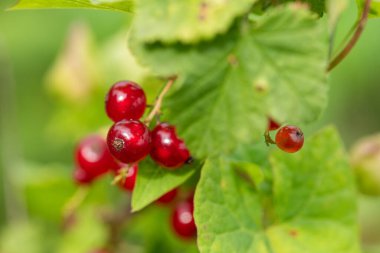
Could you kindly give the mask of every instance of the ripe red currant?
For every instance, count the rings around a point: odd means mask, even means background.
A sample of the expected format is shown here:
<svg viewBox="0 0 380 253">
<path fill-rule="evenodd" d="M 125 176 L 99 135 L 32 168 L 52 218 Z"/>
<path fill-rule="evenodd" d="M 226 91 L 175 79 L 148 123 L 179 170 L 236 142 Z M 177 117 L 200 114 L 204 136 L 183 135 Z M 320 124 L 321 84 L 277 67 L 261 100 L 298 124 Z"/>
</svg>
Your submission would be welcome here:
<svg viewBox="0 0 380 253">
<path fill-rule="evenodd" d="M 146 97 L 144 92 L 142 88 L 137 84 L 133 82 L 129 81 L 121 81 L 114 84 L 111 88 L 106 96 L 105 102 L 106 104 L 106 112 L 110 119 L 116 122 L 123 120 L 127 120 L 131 119 L 136 120 L 140 119 L 144 113 L 146 106 Z"/>
<path fill-rule="evenodd" d="M 173 201 L 176 197 L 178 192 L 177 188 L 174 188 L 174 189 L 168 192 L 162 196 L 158 199 L 157 198 L 157 203 L 162 204 L 167 204 Z"/>
<path fill-rule="evenodd" d="M 81 140 L 76 149 L 75 154 L 76 162 L 77 166 L 88 173 L 94 177 L 96 177 L 106 173 L 111 167 L 115 166 L 115 161 L 110 152 L 108 148 L 105 140 L 101 137 L 97 135 L 91 135 Z"/>
<path fill-rule="evenodd" d="M 193 213 L 194 209 L 193 202 L 189 200 L 188 200 L 178 204 L 173 211 L 172 216 L 172 226 L 177 235 L 178 235 L 183 238 L 188 239 L 195 237 L 197 232 L 196 226 L 194 220 Z"/>
<path fill-rule="evenodd" d="M 268 131 L 273 131 L 278 129 L 281 125 L 279 124 L 271 118 L 269 118 L 268 121 L 268 128 L 267 126 Z"/>
<path fill-rule="evenodd" d="M 171 168 L 177 168 L 183 165 L 190 157 L 189 151 L 182 140 L 178 138 L 176 132 L 175 127 L 170 125 L 166 123 L 161 123 L 155 127 L 151 134 L 152 138 L 152 149 L 150 153 L 151 157 L 155 161 L 160 165 L 164 167 Z"/>
<path fill-rule="evenodd" d="M 285 152 L 292 153 L 296 152 L 302 148 L 304 141 L 304 137 L 303 133 L 300 128 L 299 128 L 295 126 L 284 126 L 277 132 L 276 137 L 276 145 Z"/>
<path fill-rule="evenodd" d="M 133 191 L 136 181 L 138 170 L 138 165 L 136 164 L 129 168 L 129 169 L 126 176 L 125 181 L 120 183 L 120 186 L 124 189 L 131 192 Z"/>
<path fill-rule="evenodd" d="M 110 129 L 108 133 L 107 139 L 107 143 L 112 155 L 122 162 L 125 163 L 132 163 L 137 162 L 144 158 L 149 154 L 151 147 L 151 139 L 150 135 L 149 130 L 144 124 L 139 121 L 133 120 L 124 120 L 114 124 Z"/>
<path fill-rule="evenodd" d="M 80 168 L 76 168 L 74 171 L 73 176 L 73 178 L 76 184 L 81 185 L 87 185 L 91 183 L 93 181 L 94 177 L 87 172 Z"/>
</svg>

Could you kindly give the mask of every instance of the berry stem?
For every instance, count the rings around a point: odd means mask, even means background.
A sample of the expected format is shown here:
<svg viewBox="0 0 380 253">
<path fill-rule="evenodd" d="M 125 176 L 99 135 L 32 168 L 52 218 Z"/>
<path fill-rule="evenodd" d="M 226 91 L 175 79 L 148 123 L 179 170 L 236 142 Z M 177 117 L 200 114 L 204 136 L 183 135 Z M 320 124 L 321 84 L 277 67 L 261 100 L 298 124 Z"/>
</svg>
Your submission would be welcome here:
<svg viewBox="0 0 380 253">
<path fill-rule="evenodd" d="M 119 170 L 119 174 L 115 176 L 111 184 L 114 185 L 116 185 L 120 183 L 124 184 L 127 177 L 129 171 L 132 167 L 136 165 L 136 163 L 131 163 L 133 164 L 128 164 L 127 166 L 122 168 Z"/>
<path fill-rule="evenodd" d="M 64 219 L 68 218 L 73 214 L 74 214 L 77 209 L 82 203 L 85 199 L 89 192 L 89 187 L 87 187 L 81 186 L 83 187 L 79 187 L 69 200 L 68 200 L 64 206 L 63 211 L 63 215 Z"/>
<path fill-rule="evenodd" d="M 129 220 L 135 215 L 130 212 L 131 208 L 130 198 L 128 198 L 118 209 L 110 212 L 103 212 L 101 215 L 105 224 L 108 228 L 108 238 L 106 244 L 106 248 L 111 252 L 118 252 L 123 243 L 122 238 L 123 226 L 129 222 Z M 125 252 L 127 251 L 122 251 Z"/>
<path fill-rule="evenodd" d="M 267 129 L 264 134 L 265 140 L 266 145 L 269 146 L 271 144 L 276 144 L 276 142 L 271 138 L 270 133 Z"/>
<path fill-rule="evenodd" d="M 372 0 L 366 0 L 365 3 L 363 11 L 360 19 L 357 25 L 355 32 L 350 40 L 345 47 L 330 63 L 327 69 L 328 72 L 335 68 L 350 52 L 356 44 L 360 37 L 364 29 L 367 22 L 370 9 L 371 1 Z"/>
<path fill-rule="evenodd" d="M 158 96 L 156 100 L 152 109 L 149 114 L 146 118 L 144 122 L 148 127 L 149 125 L 156 115 L 158 115 L 160 112 L 161 107 L 164 96 L 165 96 L 172 86 L 177 78 L 178 77 L 174 76 L 170 78 L 169 79 L 168 81 Z"/>
</svg>

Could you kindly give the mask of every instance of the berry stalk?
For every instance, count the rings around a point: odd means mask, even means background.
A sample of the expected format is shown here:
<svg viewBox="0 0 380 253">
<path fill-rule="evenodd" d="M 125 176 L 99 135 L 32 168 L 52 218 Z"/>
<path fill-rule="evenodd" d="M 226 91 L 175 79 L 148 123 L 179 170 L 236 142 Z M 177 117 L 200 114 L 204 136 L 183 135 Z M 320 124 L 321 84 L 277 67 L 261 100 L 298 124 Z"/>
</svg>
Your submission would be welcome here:
<svg viewBox="0 0 380 253">
<path fill-rule="evenodd" d="M 78 208 L 83 202 L 87 196 L 89 192 L 89 187 L 83 186 L 81 187 L 79 187 L 75 193 L 72 196 L 66 203 L 63 208 L 63 216 L 64 220 L 68 219 L 69 217 L 75 213 Z"/>
<path fill-rule="evenodd" d="M 163 100 L 163 99 L 174 83 L 177 78 L 177 76 L 170 77 L 168 81 L 158 96 L 156 100 L 152 109 L 149 114 L 144 121 L 144 122 L 148 127 L 154 118 L 154 117 L 160 113 L 161 108 Z"/>
</svg>

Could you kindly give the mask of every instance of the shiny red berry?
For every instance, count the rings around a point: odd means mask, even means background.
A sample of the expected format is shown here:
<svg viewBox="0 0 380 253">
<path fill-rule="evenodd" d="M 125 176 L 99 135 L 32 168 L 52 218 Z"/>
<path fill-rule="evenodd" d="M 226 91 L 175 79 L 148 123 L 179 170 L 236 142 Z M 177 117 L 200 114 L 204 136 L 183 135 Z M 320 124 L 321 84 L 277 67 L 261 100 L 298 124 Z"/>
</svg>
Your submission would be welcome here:
<svg viewBox="0 0 380 253">
<path fill-rule="evenodd" d="M 87 171 L 84 171 L 84 170 L 80 168 L 76 168 L 74 171 L 73 176 L 73 178 L 76 184 L 81 185 L 89 185 L 94 180 L 94 176 L 90 175 Z"/>
<path fill-rule="evenodd" d="M 268 128 L 267 126 L 268 131 L 273 131 L 278 129 L 278 127 L 279 129 L 281 125 L 279 124 L 271 118 L 269 118 L 268 121 Z"/>
<path fill-rule="evenodd" d="M 144 113 L 146 106 L 146 97 L 144 92 L 142 88 L 137 84 L 133 82 L 129 81 L 121 81 L 114 84 L 111 88 L 106 96 L 105 102 L 106 106 L 106 112 L 110 119 L 116 122 L 123 120 L 127 120 L 131 119 L 136 120 L 140 119 Z"/>
<path fill-rule="evenodd" d="M 120 186 L 124 189 L 131 192 L 133 191 L 136 181 L 138 170 L 138 165 L 136 164 L 129 168 L 129 169 L 126 176 L 125 181 L 120 183 Z"/>
<path fill-rule="evenodd" d="M 195 237 L 197 232 L 196 226 L 194 220 L 193 213 L 194 209 L 193 202 L 189 200 L 186 201 L 178 203 L 174 210 L 173 209 L 172 218 L 172 225 L 173 229 L 177 235 L 183 238 L 188 239 Z"/>
<path fill-rule="evenodd" d="M 299 151 L 302 147 L 304 142 L 304 137 L 303 133 L 300 128 L 299 128 L 295 126 L 284 126 L 277 132 L 276 137 L 276 145 L 285 152 L 292 153 Z"/>
<path fill-rule="evenodd" d="M 75 157 L 77 166 L 88 173 L 94 177 L 96 177 L 106 173 L 111 167 L 115 166 L 115 161 L 110 152 L 108 148 L 105 140 L 101 137 L 97 135 L 91 135 L 81 140 L 76 149 L 75 153 Z"/>
<path fill-rule="evenodd" d="M 119 160 L 124 163 L 132 163 L 137 162 L 146 157 L 149 153 L 151 149 L 151 139 L 150 135 L 149 130 L 144 124 L 139 121 L 133 120 L 124 120 L 114 124 L 110 129 L 108 133 L 107 139 L 107 143 L 110 150 L 113 156 Z"/>
<path fill-rule="evenodd" d="M 152 138 L 152 149 L 150 153 L 152 159 L 160 165 L 164 167 L 171 168 L 177 168 L 183 165 L 190 157 L 190 153 L 182 139 L 181 141 L 177 136 L 175 127 L 170 125 L 166 123 L 161 123 L 155 127 L 151 134 Z"/>
<path fill-rule="evenodd" d="M 176 197 L 178 192 L 177 188 L 174 188 L 174 189 L 168 192 L 162 196 L 158 199 L 157 200 L 156 202 L 160 204 L 167 204 L 173 201 Z"/>
</svg>

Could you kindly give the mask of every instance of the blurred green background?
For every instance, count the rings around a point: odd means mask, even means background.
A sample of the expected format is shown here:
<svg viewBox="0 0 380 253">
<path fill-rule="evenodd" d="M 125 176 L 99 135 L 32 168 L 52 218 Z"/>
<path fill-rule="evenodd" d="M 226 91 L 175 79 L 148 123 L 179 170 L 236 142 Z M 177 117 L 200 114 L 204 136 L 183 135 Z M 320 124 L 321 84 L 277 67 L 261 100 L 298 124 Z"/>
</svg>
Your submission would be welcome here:
<svg viewBox="0 0 380 253">
<path fill-rule="evenodd" d="M 28 253 L 55 252 L 85 252 L 96 246 L 101 247 L 106 239 L 106 228 L 98 222 L 90 208 L 83 208 L 79 215 L 82 219 L 73 231 L 60 238 L 61 232 L 60 212 L 62 205 L 74 192 L 75 188 L 71 181 L 73 147 L 78 139 L 88 133 L 102 131 L 99 127 L 110 125 L 103 111 L 103 97 L 109 85 L 114 81 L 121 79 L 139 80 L 143 83 L 151 83 L 151 94 L 158 86 L 159 81 L 146 76 L 145 70 L 135 65 L 134 61 L 127 51 L 127 28 L 131 17 L 122 13 L 90 10 L 32 11 L 0 12 L 0 169 L 0 253 L 26 252 L 19 244 L 28 245 Z M 380 53 L 378 49 L 380 40 L 380 19 L 371 19 L 358 44 L 346 60 L 333 71 L 330 80 L 331 84 L 329 106 L 322 119 L 311 130 L 330 123 L 338 126 L 348 149 L 361 137 L 380 132 L 380 100 L 378 96 L 380 92 Z M 171 233 L 168 225 L 161 220 L 168 215 L 167 211 L 159 208 L 149 208 L 134 223 L 133 229 L 124 232 L 128 242 L 124 245 L 129 252 L 196 252 L 194 243 L 177 240 Z M 360 218 L 362 230 L 363 246 L 367 253 L 380 253 L 380 199 L 361 196 L 360 201 Z M 91 193 L 86 206 L 104 204 L 110 199 L 121 199 L 129 197 L 109 187 L 110 178 L 105 178 Z M 337 39 L 338 45 L 356 18 L 356 9 L 353 3 L 344 14 L 339 26 Z M 64 63 L 70 64 L 70 57 L 74 57 L 75 62 L 80 62 L 86 71 L 79 79 L 63 67 Z M 90 84 L 86 89 L 78 91 L 76 86 L 68 87 L 59 84 L 58 79 L 72 81 L 86 81 Z M 78 52 L 67 45 L 80 45 Z"/>
</svg>

